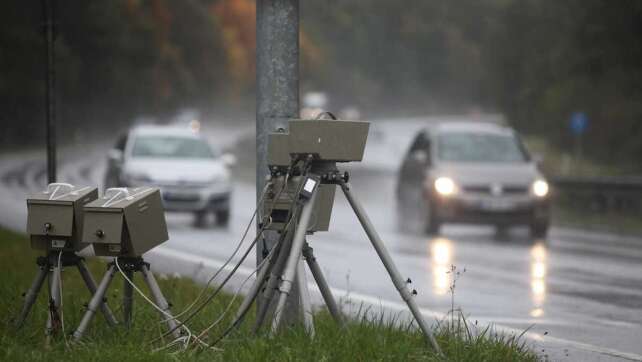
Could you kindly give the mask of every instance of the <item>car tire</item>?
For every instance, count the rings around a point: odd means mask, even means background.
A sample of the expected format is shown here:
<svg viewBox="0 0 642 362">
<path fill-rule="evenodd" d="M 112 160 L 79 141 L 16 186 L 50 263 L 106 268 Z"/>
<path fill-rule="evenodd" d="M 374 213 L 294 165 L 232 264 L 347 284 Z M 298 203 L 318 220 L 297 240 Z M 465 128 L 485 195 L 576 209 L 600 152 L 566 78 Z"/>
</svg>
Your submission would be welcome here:
<svg viewBox="0 0 642 362">
<path fill-rule="evenodd" d="M 229 223 L 230 212 L 229 209 L 225 209 L 227 210 L 220 210 L 216 212 L 216 223 L 218 226 L 222 226 L 224 227 L 228 225 Z"/>
<path fill-rule="evenodd" d="M 199 228 L 203 228 L 206 226 L 207 220 L 207 212 L 203 210 L 199 211 L 194 212 L 194 227 Z"/>
<path fill-rule="evenodd" d="M 530 233 L 531 237 L 536 238 L 544 238 L 547 236 L 549 228 L 549 222 L 547 221 L 533 221 L 530 225 Z"/>
</svg>

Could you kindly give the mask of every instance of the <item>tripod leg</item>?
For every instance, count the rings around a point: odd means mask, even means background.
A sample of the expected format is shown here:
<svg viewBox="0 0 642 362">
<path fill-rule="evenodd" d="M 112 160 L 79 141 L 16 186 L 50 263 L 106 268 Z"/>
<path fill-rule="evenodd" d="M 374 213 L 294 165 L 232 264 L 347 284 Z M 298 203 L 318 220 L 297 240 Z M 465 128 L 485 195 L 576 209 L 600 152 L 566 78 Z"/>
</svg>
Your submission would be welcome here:
<svg viewBox="0 0 642 362">
<path fill-rule="evenodd" d="M 79 272 L 92 296 L 95 294 L 97 287 L 94 279 L 87 267 L 83 259 L 79 259 L 77 266 Z M 111 310 L 104 299 L 103 302 L 100 306 L 102 312 L 107 322 L 110 326 L 114 326 L 118 324 L 116 319 Z"/>
<path fill-rule="evenodd" d="M 128 281 L 123 278 L 123 308 L 124 324 L 128 329 L 131 325 L 133 305 L 133 287 Z M 126 276 L 129 280 L 133 282 L 134 274 L 131 269 L 126 269 L 124 272 Z"/>
<path fill-rule="evenodd" d="M 259 307 L 257 311 L 257 315 L 255 323 L 253 327 L 253 333 L 257 333 L 261 327 L 270 309 L 270 303 L 276 290 L 286 262 L 289 255 L 290 246 L 292 241 L 291 234 L 288 230 L 284 238 L 280 243 L 282 246 L 278 252 L 278 256 L 276 258 L 275 264 L 271 271 L 267 281 L 265 287 L 258 297 L 261 298 L 262 302 L 256 304 L 264 307 Z"/>
<path fill-rule="evenodd" d="M 340 184 L 344 193 L 368 237 L 391 278 L 393 283 L 404 301 L 405 301 L 427 340 L 432 346 L 438 354 L 442 354 L 440 349 L 430 329 L 424 319 L 415 301 L 407 289 L 405 282 L 396 267 L 383 242 L 374 228 L 364 209 L 352 193 L 350 189 L 350 185 L 342 181 Z"/>
<path fill-rule="evenodd" d="M 292 287 L 292 284 L 296 275 L 297 266 L 300 259 L 303 246 L 317 195 L 318 191 L 315 190 L 309 201 L 304 207 L 294 235 L 282 278 L 279 288 L 280 293 L 277 305 L 275 309 L 272 327 L 272 332 L 275 333 L 278 331 L 283 314 L 288 295 Z"/>
<path fill-rule="evenodd" d="M 235 320 L 242 318 L 246 311 L 251 305 L 256 298 L 265 282 L 269 272 L 273 268 L 278 255 L 281 249 L 281 245 L 280 243 L 273 247 L 277 248 L 274 252 L 269 255 L 268 259 L 262 266 L 258 272 L 255 280 L 247 294 L 238 310 L 236 315 Z"/>
<path fill-rule="evenodd" d="M 59 329 L 60 325 L 60 316 L 59 312 L 61 296 L 60 289 L 61 269 L 63 268 L 59 264 L 57 258 L 51 275 L 52 278 L 50 286 L 50 300 L 48 306 L 48 317 L 46 327 L 46 335 L 49 336 Z"/>
<path fill-rule="evenodd" d="M 311 300 L 307 283 L 307 280 L 305 268 L 303 260 L 299 257 L 299 261 L 297 264 L 297 272 L 295 277 L 299 288 L 301 305 L 302 308 L 304 325 L 307 333 L 313 338 L 315 334 L 313 314 Z"/>
<path fill-rule="evenodd" d="M 21 328 L 37 298 L 39 292 L 43 285 L 45 280 L 48 273 L 48 267 L 43 266 L 39 266 L 39 270 L 38 273 L 34 279 L 31 286 L 25 295 L 25 299 L 22 311 L 15 325 L 17 329 Z"/>
<path fill-rule="evenodd" d="M 149 265 L 144 264 L 140 270 L 143 275 L 145 281 L 156 302 L 157 306 L 163 310 L 164 312 L 161 317 L 163 319 L 167 319 L 167 323 L 169 330 L 172 330 L 175 338 L 179 338 L 181 335 L 181 331 L 177 327 L 175 319 L 173 319 L 169 309 L 170 309 L 169 305 L 162 293 L 152 273 L 149 269 Z"/>
<path fill-rule="evenodd" d="M 313 253 L 313 249 L 306 242 L 302 251 L 309 268 L 318 286 L 327 307 L 334 320 L 341 326 L 344 326 L 343 318 L 330 289 Z"/>
<path fill-rule="evenodd" d="M 89 325 L 96 311 L 104 301 L 105 294 L 116 272 L 116 268 L 115 264 L 111 263 L 106 273 L 89 303 L 88 308 L 83 317 L 77 329 L 74 331 L 73 336 L 75 341 L 79 341 L 82 337 Z"/>
</svg>

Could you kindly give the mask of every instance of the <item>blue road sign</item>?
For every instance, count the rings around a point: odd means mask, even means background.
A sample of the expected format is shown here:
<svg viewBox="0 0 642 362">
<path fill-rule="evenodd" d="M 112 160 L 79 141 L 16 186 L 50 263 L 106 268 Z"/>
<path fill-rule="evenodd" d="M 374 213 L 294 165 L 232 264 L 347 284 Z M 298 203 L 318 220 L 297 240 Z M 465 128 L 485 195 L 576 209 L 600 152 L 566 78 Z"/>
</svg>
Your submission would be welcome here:
<svg viewBox="0 0 642 362">
<path fill-rule="evenodd" d="M 576 112 L 571 115 L 570 124 L 570 128 L 573 134 L 579 135 L 585 132 L 588 125 L 588 118 L 586 114 L 582 112 Z"/>
</svg>

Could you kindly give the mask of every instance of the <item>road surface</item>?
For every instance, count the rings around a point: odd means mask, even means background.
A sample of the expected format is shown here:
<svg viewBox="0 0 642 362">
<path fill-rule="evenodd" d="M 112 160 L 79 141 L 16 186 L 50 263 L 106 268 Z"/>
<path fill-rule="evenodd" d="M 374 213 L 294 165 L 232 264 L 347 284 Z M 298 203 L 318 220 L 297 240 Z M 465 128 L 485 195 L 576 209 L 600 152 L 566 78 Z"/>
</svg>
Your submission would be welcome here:
<svg viewBox="0 0 642 362">
<path fill-rule="evenodd" d="M 642 360 L 642 239 L 553 227 L 548 240 L 531 240 L 525 230 L 512 230 L 506 235 L 496 235 L 490 227 L 445 226 L 442 236 L 433 238 L 398 228 L 394 195 L 395 171 L 412 133 L 422 122 L 413 121 L 402 133 L 390 123 L 382 122 L 373 128 L 364 163 L 345 166 L 350 170 L 355 193 L 362 201 L 403 275 L 412 279 L 412 287 L 418 291 L 417 300 L 428 319 L 441 320 L 453 305 L 481 327 L 491 324 L 498 332 L 520 333 L 527 328 L 526 341 L 541 354 L 555 360 Z M 206 280 L 234 248 L 253 211 L 255 193 L 253 180 L 247 176 L 254 166 L 247 163 L 253 149 L 234 145 L 252 136 L 253 124 L 211 127 L 206 130 L 212 139 L 240 152 L 239 178 L 234 187 L 231 222 L 228 228 L 193 229 L 190 215 L 169 214 L 170 241 L 148 253 L 146 257 L 157 272 L 187 276 L 199 281 Z M 331 232 L 314 235 L 309 240 L 330 284 L 345 307 L 364 304 L 386 312 L 404 311 L 405 307 L 342 194 L 338 191 L 331 221 Z M 26 217 L 25 194 L 30 191 L 43 189 L 45 185 L 44 152 L 33 151 L 0 155 L 0 225 L 19 231 L 24 231 Z M 59 180 L 80 185 L 101 185 L 107 144 L 68 147 L 62 152 Z M 254 257 L 240 269 L 231 286 L 233 291 L 253 269 Z"/>
</svg>

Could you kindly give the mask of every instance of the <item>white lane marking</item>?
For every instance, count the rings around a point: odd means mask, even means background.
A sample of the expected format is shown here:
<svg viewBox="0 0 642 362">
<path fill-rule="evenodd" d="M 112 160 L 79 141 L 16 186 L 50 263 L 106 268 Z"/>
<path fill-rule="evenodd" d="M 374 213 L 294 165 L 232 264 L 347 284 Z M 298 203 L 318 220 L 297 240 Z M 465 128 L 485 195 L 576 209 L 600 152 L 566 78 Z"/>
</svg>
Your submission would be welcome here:
<svg viewBox="0 0 642 362">
<path fill-rule="evenodd" d="M 610 348 L 598 346 L 587 343 L 548 336 L 534 332 L 526 332 L 523 336 L 537 342 L 550 342 L 583 350 L 634 361 L 642 361 L 642 355 L 617 350 Z M 180 251 L 161 246 L 149 251 L 146 255 L 152 256 L 156 254 L 160 256 L 168 257 L 206 266 L 213 268 L 220 268 L 224 263 L 218 260 L 204 257 L 200 255 Z M 401 312 L 407 311 L 407 306 L 400 302 L 385 300 L 378 297 L 359 293 L 338 288 L 331 287 L 332 292 L 336 295 L 348 296 L 350 300 L 352 300 L 376 306 L 380 306 L 394 311 Z M 521 334 L 523 330 L 496 324 L 493 324 L 493 328 L 507 334 L 517 335 Z M 419 308 L 424 316 L 440 319 L 444 317 L 443 313 L 438 312 L 425 308 Z M 254 269 L 246 267 L 241 265 L 237 270 L 238 273 L 247 276 L 254 272 Z M 233 265 L 227 265 L 223 270 L 230 271 L 233 269 Z M 309 285 L 316 293 L 316 285 L 310 281 Z"/>
</svg>

